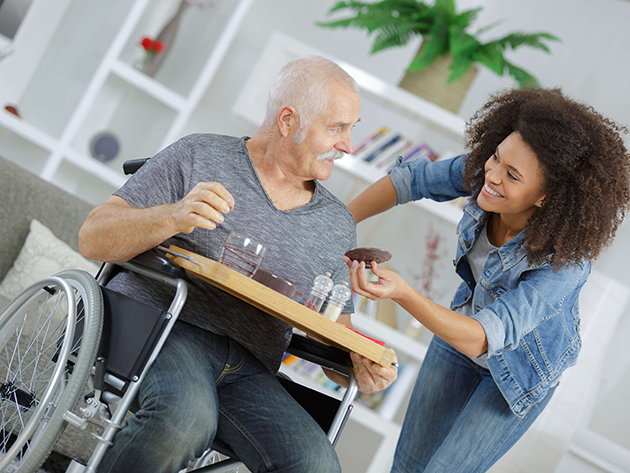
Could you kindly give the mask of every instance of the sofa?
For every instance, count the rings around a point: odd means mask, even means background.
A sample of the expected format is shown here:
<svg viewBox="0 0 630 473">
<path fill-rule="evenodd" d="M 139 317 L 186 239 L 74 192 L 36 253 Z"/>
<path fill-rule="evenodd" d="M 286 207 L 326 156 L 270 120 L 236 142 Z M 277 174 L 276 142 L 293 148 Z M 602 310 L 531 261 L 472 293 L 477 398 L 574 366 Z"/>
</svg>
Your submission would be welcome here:
<svg viewBox="0 0 630 473">
<path fill-rule="evenodd" d="M 61 269 L 80 268 L 95 274 L 100 263 L 86 260 L 79 255 L 78 231 L 93 206 L 45 181 L 23 168 L 1 157 L 0 158 L 0 309 L 3 309 L 24 284 L 55 273 Z M 74 427 L 69 426 L 54 450 L 70 457 L 79 456 L 85 457 L 87 448 L 94 443 L 91 436 Z"/>
<path fill-rule="evenodd" d="M 36 219 L 49 229 L 57 238 L 65 243 L 75 251 L 79 251 L 78 231 L 93 206 L 47 182 L 21 167 L 5 159 L 0 156 L 0 245 L 0 281 L 3 281 L 14 264 L 23 247 L 29 233 L 32 219 Z M 8 301 L 0 293 L 0 306 L 4 307 Z"/>
</svg>

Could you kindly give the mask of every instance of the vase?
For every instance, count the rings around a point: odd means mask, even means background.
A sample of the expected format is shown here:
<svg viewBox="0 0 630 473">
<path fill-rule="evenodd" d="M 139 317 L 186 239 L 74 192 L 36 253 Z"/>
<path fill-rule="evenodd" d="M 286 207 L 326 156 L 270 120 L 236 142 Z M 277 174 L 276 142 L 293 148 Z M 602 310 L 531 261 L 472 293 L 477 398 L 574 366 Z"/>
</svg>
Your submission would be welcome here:
<svg viewBox="0 0 630 473">
<path fill-rule="evenodd" d="M 407 72 L 401 81 L 399 87 L 406 90 L 439 106 L 453 113 L 457 113 L 472 82 L 477 73 L 477 69 L 475 65 L 471 65 L 466 74 L 456 81 L 450 84 L 445 84 L 450 74 L 450 69 L 453 59 L 450 55 L 443 57 L 438 57 L 430 66 L 423 70 L 414 72 Z"/>
<path fill-rule="evenodd" d="M 181 0 L 177 11 L 160 32 L 156 38 L 156 41 L 161 41 L 164 48 L 160 54 L 155 54 L 150 56 L 144 65 L 143 72 L 149 76 L 153 77 L 163 62 L 166 56 L 169 52 L 176 35 L 181 17 L 187 5 L 187 0 Z"/>
</svg>

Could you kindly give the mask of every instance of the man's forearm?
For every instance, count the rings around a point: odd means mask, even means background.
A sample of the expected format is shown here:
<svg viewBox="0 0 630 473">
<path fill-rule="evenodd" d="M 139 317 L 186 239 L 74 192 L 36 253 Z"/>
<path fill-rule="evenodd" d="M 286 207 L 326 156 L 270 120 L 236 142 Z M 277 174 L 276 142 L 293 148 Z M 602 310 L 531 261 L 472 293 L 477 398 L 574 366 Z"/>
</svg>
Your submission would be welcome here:
<svg viewBox="0 0 630 473">
<path fill-rule="evenodd" d="M 134 209 L 121 198 L 112 198 L 104 204 L 98 207 L 91 212 L 79 232 L 79 241 L 81 253 L 88 258 L 109 262 L 124 262 L 156 246 L 177 233 L 169 222 L 171 204 L 144 209 Z"/>
</svg>

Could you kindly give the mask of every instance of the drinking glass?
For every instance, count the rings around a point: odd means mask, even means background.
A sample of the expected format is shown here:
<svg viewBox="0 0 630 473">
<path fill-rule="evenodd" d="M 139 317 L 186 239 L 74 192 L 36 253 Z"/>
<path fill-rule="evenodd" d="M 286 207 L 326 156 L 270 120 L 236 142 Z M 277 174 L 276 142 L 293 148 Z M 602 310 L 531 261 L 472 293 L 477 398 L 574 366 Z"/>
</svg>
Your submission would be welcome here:
<svg viewBox="0 0 630 473">
<path fill-rule="evenodd" d="M 263 259 L 266 249 L 263 245 L 256 242 L 250 238 L 232 231 L 223 247 L 220 257 L 219 262 L 249 277 L 253 275 L 259 267 Z"/>
</svg>

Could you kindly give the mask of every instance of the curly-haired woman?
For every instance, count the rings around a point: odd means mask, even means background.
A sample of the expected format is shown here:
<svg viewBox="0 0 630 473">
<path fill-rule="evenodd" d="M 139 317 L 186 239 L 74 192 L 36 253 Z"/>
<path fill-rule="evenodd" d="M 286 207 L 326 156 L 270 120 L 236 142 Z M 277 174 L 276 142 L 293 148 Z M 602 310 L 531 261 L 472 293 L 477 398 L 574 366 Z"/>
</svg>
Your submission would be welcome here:
<svg viewBox="0 0 630 473">
<path fill-rule="evenodd" d="M 589 107 L 564 96 L 560 90 L 552 89 L 515 90 L 493 96 L 467 123 L 466 137 L 470 154 L 432 163 L 427 158 L 396 167 L 348 205 L 357 222 L 402 203 L 425 198 L 442 201 L 470 195 L 471 199 L 459 224 L 455 268 L 463 280 L 456 292 L 449 310 L 421 295 L 395 273 L 370 264 L 379 281 L 367 281 L 364 264 L 349 260 L 353 290 L 372 299 L 391 298 L 435 334 L 415 384 L 397 447 L 392 472 L 474 473 L 487 471 L 524 434 L 551 399 L 564 370 L 576 362 L 580 349 L 578 296 L 590 272 L 590 264 L 612 240 L 630 202 L 630 157 L 619 134 L 627 132 Z"/>
</svg>

